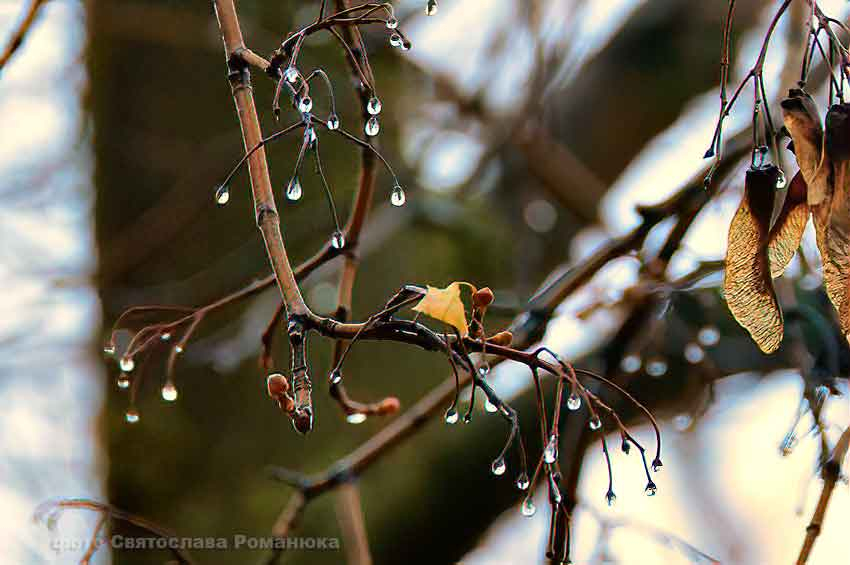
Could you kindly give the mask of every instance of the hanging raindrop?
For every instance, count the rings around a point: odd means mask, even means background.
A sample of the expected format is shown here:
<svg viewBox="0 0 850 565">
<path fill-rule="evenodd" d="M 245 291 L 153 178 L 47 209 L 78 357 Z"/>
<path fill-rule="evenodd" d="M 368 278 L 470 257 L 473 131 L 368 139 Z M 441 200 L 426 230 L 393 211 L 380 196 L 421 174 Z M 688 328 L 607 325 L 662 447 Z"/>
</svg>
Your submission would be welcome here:
<svg viewBox="0 0 850 565">
<path fill-rule="evenodd" d="M 684 356 L 687 361 L 692 364 L 697 364 L 701 362 L 705 357 L 705 353 L 703 349 L 698 344 L 690 342 L 686 345 L 684 351 Z"/>
<path fill-rule="evenodd" d="M 667 362 L 663 358 L 657 357 L 648 362 L 646 366 L 646 372 L 649 376 L 656 377 L 660 377 L 666 374 L 668 367 Z"/>
<path fill-rule="evenodd" d="M 132 424 L 138 422 L 140 418 L 138 411 L 134 408 L 129 408 L 125 414 L 125 418 L 127 422 Z"/>
<path fill-rule="evenodd" d="M 530 484 L 528 476 L 524 471 L 517 477 L 515 485 L 518 489 L 523 491 L 527 490 Z"/>
<path fill-rule="evenodd" d="M 489 365 L 485 364 L 482 364 L 482 365 L 478 367 L 478 372 L 481 377 L 486 377 L 488 374 L 490 369 Z"/>
<path fill-rule="evenodd" d="M 614 506 L 617 497 L 613 491 L 609 490 L 606 494 L 606 500 L 609 507 L 610 507 Z"/>
<path fill-rule="evenodd" d="M 407 51 L 411 49 L 412 45 L 411 43 L 408 39 L 404 38 L 401 46 L 401 50 L 403 51 Z"/>
<path fill-rule="evenodd" d="M 437 14 L 438 10 L 437 0 L 428 0 L 426 8 L 426 15 L 433 16 Z"/>
<path fill-rule="evenodd" d="M 312 107 L 312 99 L 308 96 L 303 96 L 298 103 L 298 108 L 301 113 L 307 113 L 311 111 Z"/>
<path fill-rule="evenodd" d="M 160 339 L 163 341 L 168 341 L 170 340 L 172 336 L 171 333 L 167 332 L 163 332 L 165 333 L 161 334 Z"/>
<path fill-rule="evenodd" d="M 663 466 L 663 465 L 662 461 L 658 458 L 656 458 L 652 463 L 652 468 L 653 472 L 659 472 Z"/>
<path fill-rule="evenodd" d="M 557 438 L 555 435 L 551 435 L 544 450 L 543 456 L 544 462 L 548 464 L 552 464 L 556 461 L 557 457 L 557 452 L 558 448 L 557 443 Z"/>
<path fill-rule="evenodd" d="M 332 234 L 331 245 L 336 249 L 342 249 L 345 245 L 345 240 L 344 236 L 341 231 L 337 230 Z"/>
<path fill-rule="evenodd" d="M 117 379 L 117 384 L 118 388 L 123 389 L 127 389 L 130 384 L 129 376 L 125 373 L 121 373 Z"/>
<path fill-rule="evenodd" d="M 398 20 L 394 17 L 391 16 L 386 22 L 386 27 L 389 29 L 395 29 L 397 28 L 399 24 Z"/>
<path fill-rule="evenodd" d="M 646 486 L 645 491 L 645 492 L 647 496 L 654 496 L 657 492 L 657 487 L 655 483 L 651 481 L 649 481 Z"/>
<path fill-rule="evenodd" d="M 700 344 L 705 347 L 710 347 L 715 345 L 719 342 L 720 336 L 720 331 L 714 326 L 708 325 L 701 328 L 698 333 L 697 337 Z"/>
<path fill-rule="evenodd" d="M 491 471 L 493 475 L 500 476 L 504 474 L 506 470 L 506 465 L 504 459 L 500 457 L 494 461 L 491 466 Z"/>
<path fill-rule="evenodd" d="M 459 415 L 457 411 L 453 406 L 446 411 L 445 416 L 445 422 L 448 424 L 453 424 L 457 423 L 459 419 Z"/>
<path fill-rule="evenodd" d="M 317 139 L 317 135 L 314 129 L 315 128 L 310 127 L 308 130 L 309 142 L 310 147 L 314 147 L 316 143 Z"/>
<path fill-rule="evenodd" d="M 364 131 L 369 137 L 378 135 L 380 128 L 380 124 L 376 116 L 371 116 L 364 126 Z"/>
<path fill-rule="evenodd" d="M 173 349 L 176 354 L 181 354 L 183 351 L 184 350 L 182 346 L 180 345 L 176 345 Z"/>
<path fill-rule="evenodd" d="M 498 410 L 497 406 L 490 402 L 489 398 L 485 403 L 485 411 L 489 413 L 494 413 Z"/>
<path fill-rule="evenodd" d="M 104 354 L 108 356 L 114 355 L 116 349 L 114 344 L 110 343 L 108 343 L 104 346 L 103 350 Z"/>
<path fill-rule="evenodd" d="M 337 369 L 333 369 L 329 376 L 329 382 L 333 385 L 339 384 L 341 382 L 342 378 L 341 372 Z"/>
<path fill-rule="evenodd" d="M 333 112 L 328 118 L 326 122 L 326 126 L 328 130 L 334 131 L 339 129 L 340 125 L 340 121 L 337 115 Z"/>
<path fill-rule="evenodd" d="M 526 498 L 523 502 L 521 507 L 521 511 L 522 515 L 526 517 L 530 517 L 534 515 L 536 511 L 536 508 L 530 498 Z"/>
<path fill-rule="evenodd" d="M 787 179 L 785 174 L 783 170 L 779 169 L 778 171 L 779 173 L 776 184 L 776 188 L 781 189 L 785 188 L 787 185 Z"/>
<path fill-rule="evenodd" d="M 215 199 L 216 203 L 220 206 L 224 206 L 228 203 L 230 198 L 229 187 L 226 185 L 222 185 L 217 188 L 215 195 Z"/>
<path fill-rule="evenodd" d="M 286 193 L 286 198 L 291 201 L 297 201 L 303 196 L 303 190 L 299 178 L 295 175 L 289 182 L 287 186 Z"/>
<path fill-rule="evenodd" d="M 400 207 L 404 205 L 406 201 L 406 197 L 405 193 L 403 189 L 399 184 L 395 184 L 392 191 L 390 201 L 393 206 Z"/>
<path fill-rule="evenodd" d="M 135 367 L 135 363 L 132 357 L 122 357 L 120 361 L 119 360 L 119 365 L 122 371 L 127 372 L 131 372 Z"/>
<path fill-rule="evenodd" d="M 360 413 L 353 413 L 348 415 L 347 415 L 346 419 L 348 423 L 356 425 L 365 422 L 367 418 L 366 414 Z"/>
<path fill-rule="evenodd" d="M 621 448 L 624 454 L 628 455 L 630 452 L 631 447 L 630 446 L 629 441 L 625 438 L 623 438 L 622 441 Z"/>
<path fill-rule="evenodd" d="M 369 114 L 375 116 L 380 114 L 382 109 L 382 104 L 379 98 L 372 96 L 369 100 L 367 104 L 367 110 Z"/>
<path fill-rule="evenodd" d="M 567 408 L 572 411 L 578 410 L 581 406 L 581 399 L 578 394 L 573 393 L 568 397 L 567 402 Z"/>
<path fill-rule="evenodd" d="M 602 424 L 600 418 L 597 416 L 593 416 L 589 421 L 589 427 L 590 429 L 595 431 L 601 428 Z"/>
<path fill-rule="evenodd" d="M 178 396 L 178 392 L 174 384 L 168 381 L 163 387 L 161 391 L 162 398 L 167 401 L 172 402 L 176 400 Z"/>
<path fill-rule="evenodd" d="M 401 47 L 403 44 L 403 40 L 400 34 L 396 33 L 394 33 L 390 36 L 389 41 L 390 45 L 394 47 Z"/>
<path fill-rule="evenodd" d="M 642 360 L 638 355 L 632 354 L 623 357 L 620 364 L 620 368 L 627 373 L 634 373 L 638 371 L 642 365 Z"/>
<path fill-rule="evenodd" d="M 300 75 L 299 71 L 295 67 L 289 66 L 285 72 L 285 76 L 286 80 L 290 83 L 295 83 L 298 79 Z"/>
</svg>

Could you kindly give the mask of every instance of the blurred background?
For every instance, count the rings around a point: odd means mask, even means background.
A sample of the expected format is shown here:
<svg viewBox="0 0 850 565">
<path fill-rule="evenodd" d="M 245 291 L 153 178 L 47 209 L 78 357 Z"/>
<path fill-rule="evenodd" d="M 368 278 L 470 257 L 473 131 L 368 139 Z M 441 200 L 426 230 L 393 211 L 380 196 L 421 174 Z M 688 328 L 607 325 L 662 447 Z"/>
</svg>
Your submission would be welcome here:
<svg viewBox="0 0 850 565">
<path fill-rule="evenodd" d="M 31 519 L 37 505 L 52 498 L 85 497 L 108 502 L 186 536 L 266 536 L 293 490 L 267 478 L 269 464 L 317 473 L 386 426 L 381 417 L 350 425 L 324 389 L 322 376 L 330 370 L 330 343 L 315 340 L 311 349 L 316 424 L 310 436 L 300 437 L 265 393 L 265 372 L 258 367 L 260 336 L 279 301 L 275 289 L 207 317 L 177 362 L 178 401 L 163 401 L 164 352 L 137 361 L 139 422 L 127 424 L 128 395 L 115 384 L 120 368 L 101 350 L 115 319 L 130 306 L 150 304 L 201 306 L 268 274 L 267 260 L 254 221 L 247 174 L 236 175 L 228 207 L 216 207 L 212 192 L 243 153 L 217 26 L 208 0 L 51 0 L 43 6 L 27 40 L 0 74 L 0 367 L 5 408 L 0 414 L 0 537 L 8 563 L 76 562 L 82 551 L 51 549 L 51 538 L 88 536 L 98 517 L 82 511 L 65 511 L 53 532 Z M 551 271 L 578 261 L 640 222 L 634 206 L 662 201 L 701 168 L 717 113 L 720 44 L 727 3 L 678 0 L 440 0 L 438 15 L 425 17 L 423 0 L 393 2 L 413 50 L 392 49 L 383 25 L 363 28 L 383 107 L 380 146 L 406 188 L 408 204 L 400 210 L 388 205 L 392 179 L 380 173 L 354 296 L 353 318 L 364 319 L 404 283 L 443 285 L 458 279 L 493 288 L 498 299 L 488 329 L 504 328 Z M 650 407 L 662 423 L 665 455 L 656 497 L 646 497 L 640 460 L 613 450 L 617 505 L 606 507 L 607 475 L 599 444 L 583 434 L 585 413 L 566 417 L 561 455 L 579 482 L 573 534 L 575 563 L 709 563 L 690 547 L 725 563 L 787 563 L 796 557 L 821 486 L 818 471 L 819 442 L 802 394 L 824 384 L 798 372 L 787 343 L 775 356 L 763 357 L 727 312 L 714 275 L 688 291 L 665 296 L 636 339 L 619 339 L 630 309 L 624 292 L 637 282 L 641 258 L 662 244 L 673 223 L 661 222 L 639 253 L 613 262 L 558 308 L 541 341 L 579 365 L 627 379 L 629 390 Z M 439 417 L 368 470 L 358 481 L 374 563 L 542 563 L 549 521 L 542 498 L 536 516 L 522 517 L 512 480 L 488 472 L 507 432 L 504 421 L 478 407 L 470 425 L 447 426 Z M 348 391 L 362 401 L 397 395 L 404 410 L 450 374 L 444 357 L 397 344 L 360 343 L 346 364 Z M 296 137 L 267 148 L 288 248 L 294 264 L 309 258 L 331 235 L 333 224 L 317 177 L 303 174 L 305 196 L 295 204 L 282 199 L 299 148 Z M 728 223 L 741 198 L 743 166 L 704 209 L 669 266 L 676 276 L 724 255 Z M 260 54 L 269 54 L 286 34 L 315 18 L 318 2 L 243 0 L 237 3 L 247 45 Z M 764 76 L 772 100 L 793 85 L 804 30 L 802 2 L 795 2 L 772 41 Z M 343 56 L 329 35 L 317 34 L 303 47 L 302 68 L 323 67 L 333 80 L 342 126 L 355 129 L 359 113 Z M 742 77 L 751 66 L 777 1 L 739 0 L 733 36 L 732 77 Z M 349 212 L 359 166 L 359 149 L 332 136 L 322 136 L 325 169 L 342 217 Z M 531 454 L 539 453 L 531 375 L 519 366 L 495 368 L 492 380 L 520 413 Z M 814 239 L 807 233 L 803 256 L 783 279 L 784 291 L 831 322 L 819 285 Z M 841 483 L 809 563 L 834 563 L 847 552 L 839 529 L 850 517 L 848 487 Z M 296 536 L 340 537 L 333 492 L 310 503 Z M 336 308 L 336 262 L 303 283 L 306 300 L 321 315 Z M 844 363 L 821 415 L 832 440 L 848 423 Z M 104 549 L 95 555 L 95 563 L 163 563 L 168 553 Z M 265 133 L 278 128 L 270 111 L 274 84 L 255 72 L 254 91 Z M 5 42 L 29 2 L 0 0 L 0 37 Z M 249 551 L 196 551 L 199 563 L 242 563 L 263 555 Z M 341 563 L 343 552 L 288 551 L 286 563 Z M 744 100 L 727 123 L 727 137 L 745 128 L 751 118 Z M 654 441 L 644 421 L 617 406 L 648 446 Z M 826 13 L 844 18 L 846 1 L 819 2 Z M 800 408 L 806 413 L 792 441 L 786 437 Z M 315 113 L 325 115 L 328 102 L 317 88 Z M 287 359 L 285 340 L 279 339 L 275 358 Z"/>
</svg>

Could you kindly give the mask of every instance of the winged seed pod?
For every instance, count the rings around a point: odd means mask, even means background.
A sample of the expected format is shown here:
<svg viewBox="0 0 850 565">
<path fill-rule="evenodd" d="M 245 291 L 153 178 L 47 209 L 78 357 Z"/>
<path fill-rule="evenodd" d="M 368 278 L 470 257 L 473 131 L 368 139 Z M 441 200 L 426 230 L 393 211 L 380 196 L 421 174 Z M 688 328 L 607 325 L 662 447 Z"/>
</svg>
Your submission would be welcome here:
<svg viewBox="0 0 850 565">
<path fill-rule="evenodd" d="M 780 277 L 793 257 L 800 244 L 809 216 L 809 207 L 807 203 L 807 185 L 800 170 L 793 178 L 789 186 L 783 206 L 770 231 L 768 245 L 768 255 L 772 278 Z"/>
<path fill-rule="evenodd" d="M 850 122 L 850 104 L 839 104 L 830 108 L 826 118 L 825 153 L 831 167 L 832 190 L 831 197 L 815 210 L 816 226 L 820 224 L 825 245 L 821 247 L 824 265 L 824 282 L 829 296 L 839 314 L 839 323 L 846 338 L 850 332 L 850 302 L 847 298 L 850 275 L 850 192 Z"/>
<path fill-rule="evenodd" d="M 770 222 L 773 208 L 775 186 L 779 176 L 779 169 L 772 164 L 765 167 L 750 169 L 746 172 L 744 196 L 730 225 L 725 270 L 724 289 L 728 306 L 733 316 L 749 333 L 760 349 L 766 353 L 772 353 L 779 347 L 783 336 L 783 322 L 781 310 L 773 286 L 767 252 Z"/>
<path fill-rule="evenodd" d="M 819 111 L 811 96 L 801 89 L 790 89 L 788 97 L 781 102 L 784 124 L 792 139 L 794 152 L 804 180 L 809 187 L 808 198 L 809 205 L 819 204 L 825 197 L 827 190 L 827 174 L 818 174 L 822 159 L 824 134 Z"/>
</svg>

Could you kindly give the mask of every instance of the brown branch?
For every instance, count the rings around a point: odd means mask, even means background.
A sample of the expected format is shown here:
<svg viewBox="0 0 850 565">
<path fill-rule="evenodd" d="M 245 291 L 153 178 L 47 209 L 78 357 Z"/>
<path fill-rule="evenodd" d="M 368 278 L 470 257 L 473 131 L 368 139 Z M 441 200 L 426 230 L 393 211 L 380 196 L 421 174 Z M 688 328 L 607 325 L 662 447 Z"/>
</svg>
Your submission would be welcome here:
<svg viewBox="0 0 850 565">
<path fill-rule="evenodd" d="M 14 54 L 21 46 L 29 33 L 41 7 L 47 0 L 31 0 L 22 20 L 18 26 L 13 32 L 2 53 L 0 53 L 0 72 L 3 69 Z"/>
<path fill-rule="evenodd" d="M 358 485 L 352 481 L 344 482 L 337 490 L 336 512 L 342 534 L 348 565 L 371 565 L 372 562 L 364 520 Z"/>
</svg>

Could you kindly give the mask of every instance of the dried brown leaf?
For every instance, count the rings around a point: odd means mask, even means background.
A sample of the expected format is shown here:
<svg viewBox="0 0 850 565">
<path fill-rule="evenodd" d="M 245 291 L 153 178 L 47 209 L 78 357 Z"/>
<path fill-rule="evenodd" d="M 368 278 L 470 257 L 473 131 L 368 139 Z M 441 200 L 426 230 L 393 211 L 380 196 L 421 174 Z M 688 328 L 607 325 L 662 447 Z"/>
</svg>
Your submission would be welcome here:
<svg viewBox="0 0 850 565">
<path fill-rule="evenodd" d="M 724 280 L 724 289 L 728 306 L 735 319 L 748 331 L 759 348 L 766 353 L 771 353 L 779 347 L 783 336 L 783 322 L 781 310 L 773 287 L 767 252 L 770 222 L 772 212 L 775 186 L 779 176 L 778 168 L 771 166 L 747 170 L 744 196 L 730 226 Z"/>
<path fill-rule="evenodd" d="M 792 139 L 795 155 L 804 179 L 809 187 L 807 198 L 810 206 L 820 203 L 825 197 L 828 191 L 827 171 L 828 166 L 823 163 L 823 145 L 824 131 L 821 121 L 819 110 L 810 95 L 801 89 L 790 89 L 788 97 L 781 102 L 784 124 Z"/>
<path fill-rule="evenodd" d="M 781 276 L 799 247 L 809 216 L 809 208 L 807 204 L 807 186 L 802 174 L 799 170 L 793 178 L 789 186 L 783 206 L 771 229 L 768 240 L 768 255 L 771 269 L 771 273 L 774 278 Z"/>
</svg>

